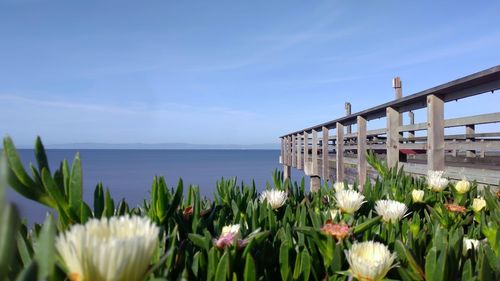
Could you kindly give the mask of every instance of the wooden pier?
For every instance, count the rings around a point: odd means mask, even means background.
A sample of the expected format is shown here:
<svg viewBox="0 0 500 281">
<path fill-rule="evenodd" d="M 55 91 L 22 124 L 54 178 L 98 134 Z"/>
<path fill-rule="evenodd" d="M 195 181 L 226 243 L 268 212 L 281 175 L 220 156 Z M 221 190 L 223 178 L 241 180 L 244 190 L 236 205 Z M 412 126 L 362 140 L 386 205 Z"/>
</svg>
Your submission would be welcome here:
<svg viewBox="0 0 500 281">
<path fill-rule="evenodd" d="M 475 133 L 476 125 L 500 123 L 500 112 L 490 112 L 479 115 L 448 119 L 444 119 L 445 105 L 451 101 L 457 101 L 471 96 L 496 94 L 496 90 L 500 89 L 500 65 L 461 78 L 408 96 L 403 97 L 401 80 L 397 77 L 392 80 L 396 98 L 397 99 L 351 115 L 351 104 L 346 103 L 346 116 L 281 136 L 281 150 L 280 163 L 284 165 L 284 177 L 289 179 L 292 167 L 305 172 L 311 179 L 311 191 L 318 190 L 322 179 L 330 181 L 357 180 L 364 183 L 367 178 L 376 176 L 376 172 L 366 163 L 366 151 L 372 150 L 385 160 L 390 167 L 401 165 L 406 172 L 415 175 L 426 175 L 428 170 L 445 170 L 445 176 L 451 179 L 459 180 L 465 177 L 482 185 L 500 185 L 500 126 L 496 126 L 493 132 Z M 386 118 L 386 127 L 367 131 L 367 122 L 381 118 Z M 413 111 L 426 107 L 427 113 L 427 121 L 415 124 Z M 445 135 L 445 128 L 463 127 L 463 134 Z M 409 124 L 403 124 L 403 114 L 408 114 Z M 356 133 L 351 130 L 351 125 L 356 125 Z"/>
</svg>

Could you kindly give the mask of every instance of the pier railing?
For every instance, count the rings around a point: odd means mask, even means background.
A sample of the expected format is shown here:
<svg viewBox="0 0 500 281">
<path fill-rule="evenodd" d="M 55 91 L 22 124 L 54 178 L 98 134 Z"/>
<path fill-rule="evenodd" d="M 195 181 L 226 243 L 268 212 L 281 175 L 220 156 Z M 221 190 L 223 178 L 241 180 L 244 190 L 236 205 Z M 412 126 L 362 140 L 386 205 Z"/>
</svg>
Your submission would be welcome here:
<svg viewBox="0 0 500 281">
<path fill-rule="evenodd" d="M 356 178 L 362 183 L 375 172 L 366 163 L 366 151 L 372 150 L 385 160 L 389 166 L 403 165 L 405 171 L 415 175 L 426 175 L 428 170 L 445 170 L 447 178 L 458 179 L 465 177 L 470 180 L 475 180 L 481 184 L 498 185 L 500 181 L 500 129 L 496 125 L 493 132 L 476 133 L 476 125 L 500 123 L 500 112 L 489 112 L 484 114 L 450 119 L 444 119 L 445 104 L 451 101 L 457 101 L 471 96 L 493 94 L 500 88 L 500 65 L 461 78 L 408 96 L 402 97 L 402 83 L 398 77 L 392 80 L 396 96 L 395 100 L 352 114 L 350 112 L 350 104 L 346 104 L 347 115 L 334 120 L 297 131 L 281 136 L 281 152 L 280 161 L 284 166 L 284 178 L 290 178 L 291 167 L 304 170 L 305 174 L 311 177 L 311 190 L 319 187 L 321 179 L 328 180 L 342 181 L 347 178 Z M 374 130 L 367 130 L 367 122 L 386 117 L 386 127 Z M 413 111 L 427 108 L 427 121 L 415 124 Z M 464 127 L 463 134 L 445 135 L 445 128 Z M 408 114 L 409 124 L 403 124 L 403 114 Z M 356 125 L 356 133 L 351 130 L 351 125 Z"/>
</svg>

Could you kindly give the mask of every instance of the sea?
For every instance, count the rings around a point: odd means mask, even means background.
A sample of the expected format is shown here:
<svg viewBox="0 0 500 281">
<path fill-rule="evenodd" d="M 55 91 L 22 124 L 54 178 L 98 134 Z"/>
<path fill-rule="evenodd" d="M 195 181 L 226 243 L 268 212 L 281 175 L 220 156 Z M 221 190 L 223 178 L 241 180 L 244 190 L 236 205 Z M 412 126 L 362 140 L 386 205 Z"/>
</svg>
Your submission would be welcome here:
<svg viewBox="0 0 500 281">
<path fill-rule="evenodd" d="M 83 191 L 84 200 L 93 207 L 93 194 L 96 184 L 102 182 L 104 187 L 109 189 L 113 198 L 116 202 L 124 198 L 131 206 L 137 206 L 150 197 L 149 191 L 154 176 L 164 176 L 169 187 L 176 187 L 178 180 L 182 178 L 186 191 L 188 185 L 196 185 L 200 187 L 201 195 L 212 199 L 216 186 L 216 182 L 222 178 L 236 177 L 239 183 L 243 182 L 249 185 L 254 181 L 259 191 L 265 190 L 267 184 L 272 185 L 272 174 L 275 169 L 283 170 L 279 162 L 279 150 L 175 150 L 148 150 L 88 149 L 76 150 L 72 149 L 47 149 L 47 155 L 52 173 L 59 167 L 59 163 L 65 158 L 71 163 L 77 152 L 80 154 L 82 165 L 84 190 Z M 22 217 L 31 225 L 38 222 L 43 222 L 47 214 L 53 212 L 39 203 L 26 199 L 11 189 L 7 190 L 7 199 L 15 204 L 20 211 Z M 26 170 L 29 171 L 29 163 L 36 163 L 33 149 L 20 149 L 18 152 Z M 304 174 L 296 170 L 292 170 L 292 180 L 300 181 Z"/>
</svg>

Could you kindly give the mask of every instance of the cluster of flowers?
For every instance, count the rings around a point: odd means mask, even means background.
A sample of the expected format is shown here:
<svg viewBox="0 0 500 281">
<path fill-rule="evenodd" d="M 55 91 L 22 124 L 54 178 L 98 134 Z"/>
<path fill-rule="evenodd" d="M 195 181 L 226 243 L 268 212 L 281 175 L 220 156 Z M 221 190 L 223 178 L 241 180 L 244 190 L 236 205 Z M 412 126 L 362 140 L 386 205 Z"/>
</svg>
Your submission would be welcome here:
<svg viewBox="0 0 500 281">
<path fill-rule="evenodd" d="M 428 171 L 427 184 L 428 182 L 428 189 L 434 192 L 441 192 L 445 190 L 449 183 L 448 179 L 443 177 L 444 171 Z M 470 182 L 465 179 L 458 181 L 454 186 L 456 193 L 460 196 L 467 193 L 470 190 L 471 186 Z M 474 198 L 472 203 L 471 208 L 475 213 L 479 212 L 486 207 L 486 201 L 481 197 L 477 197 L 479 198 Z M 412 199 L 414 203 L 423 203 L 425 194 L 424 190 L 418 190 L 416 189 L 412 191 Z M 449 204 L 447 207 L 450 211 L 465 212 L 465 208 L 459 205 Z"/>
<path fill-rule="evenodd" d="M 145 217 L 129 216 L 89 220 L 85 225 L 73 225 L 67 232 L 60 234 L 56 241 L 56 247 L 69 271 L 69 277 L 70 281 L 103 280 L 142 280 L 145 276 L 149 263 L 158 243 L 159 228 Z M 386 245 L 373 241 L 355 242 L 350 249 L 345 252 L 353 276 L 360 280 L 381 280 L 395 264 L 396 254 L 391 252 Z M 338 242 L 349 236 L 350 227 L 344 223 L 334 224 L 333 221 L 340 212 L 351 215 L 358 211 L 365 202 L 365 196 L 344 183 L 334 183 L 335 199 L 338 208 L 331 211 L 332 220 L 328 220 L 320 230 L 327 235 L 332 235 Z M 397 223 L 407 214 L 408 208 L 405 204 L 394 200 L 376 200 L 374 210 L 380 216 L 385 223 Z M 224 226 L 219 237 L 213 240 L 214 246 L 220 249 L 234 245 L 242 247 L 248 243 L 248 239 L 240 239 L 240 224 Z M 287 204 L 287 192 L 274 189 L 262 192 L 259 198 L 260 203 L 267 203 L 274 211 Z M 448 180 L 444 178 L 442 171 L 429 171 L 427 181 L 429 190 L 436 192 L 442 192 L 448 185 Z M 470 189 L 471 184 L 465 179 L 456 183 L 454 187 L 457 194 L 461 195 L 467 193 Z M 479 248 L 481 241 L 465 238 L 463 242 L 463 252 Z M 476 212 L 480 212 L 486 205 L 484 198 L 475 198 L 471 207 Z M 414 203 L 424 202 L 425 190 L 413 190 L 412 197 Z M 454 211 L 461 206 L 448 204 L 447 209 Z"/>
</svg>

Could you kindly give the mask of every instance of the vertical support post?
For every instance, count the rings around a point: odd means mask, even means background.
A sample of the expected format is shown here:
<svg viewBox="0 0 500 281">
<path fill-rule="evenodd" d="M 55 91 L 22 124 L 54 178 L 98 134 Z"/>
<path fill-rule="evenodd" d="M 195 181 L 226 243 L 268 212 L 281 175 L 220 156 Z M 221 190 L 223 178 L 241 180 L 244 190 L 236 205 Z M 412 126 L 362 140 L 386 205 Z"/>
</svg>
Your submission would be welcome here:
<svg viewBox="0 0 500 281">
<path fill-rule="evenodd" d="M 415 131 L 409 131 L 408 134 L 408 138 L 410 143 L 415 143 L 414 139 L 415 137 Z M 414 112 L 410 111 L 408 112 L 409 122 L 412 125 L 416 124 L 415 123 L 414 116 Z"/>
<path fill-rule="evenodd" d="M 362 192 L 366 179 L 367 168 L 366 155 L 366 142 L 367 128 L 366 119 L 361 116 L 357 116 L 357 126 L 358 130 L 357 135 L 357 155 L 358 177 L 360 186 Z"/>
<path fill-rule="evenodd" d="M 445 170 L 444 129 L 444 104 L 443 100 L 438 97 L 434 95 L 429 95 L 427 98 L 427 121 L 428 129 L 427 136 L 428 140 L 427 145 L 427 162 L 428 170 Z"/>
<path fill-rule="evenodd" d="M 317 132 L 314 128 L 312 131 L 312 175 L 317 176 L 318 176 L 318 145 Z"/>
<path fill-rule="evenodd" d="M 402 83 L 400 79 L 400 77 L 394 77 L 392 81 L 392 86 L 395 90 L 395 98 L 398 99 L 402 98 Z"/>
<path fill-rule="evenodd" d="M 289 179 L 290 179 L 291 174 L 291 170 L 289 160 L 289 138 L 288 136 L 284 138 L 284 153 L 283 164 L 284 162 L 283 171 L 283 176 L 284 180 Z"/>
<path fill-rule="evenodd" d="M 392 87 L 394 88 L 395 92 L 395 98 L 396 100 L 401 99 L 403 95 L 402 88 L 402 82 L 400 78 L 401 77 L 395 77 L 392 82 Z M 407 160 L 406 154 L 402 154 L 398 152 L 398 157 L 400 162 L 406 162 Z M 403 114 L 399 112 L 398 125 L 398 126 L 402 126 L 403 124 Z M 402 140 L 404 136 L 403 132 L 399 132 L 399 134 L 398 135 L 400 140 Z M 399 127 L 398 130 L 399 131 Z"/>
<path fill-rule="evenodd" d="M 283 138 L 281 138 L 281 149 L 280 160 L 280 164 L 285 164 L 285 139 Z"/>
<path fill-rule="evenodd" d="M 296 161 L 297 163 L 297 169 L 301 170 L 302 169 L 303 169 L 302 151 L 303 135 L 299 134 L 298 134 L 297 135 L 297 149 L 296 147 L 297 157 Z"/>
<path fill-rule="evenodd" d="M 303 133 L 304 139 L 304 149 L 303 164 L 304 170 L 308 169 L 307 167 L 309 159 L 309 139 L 308 134 L 305 130 Z"/>
<path fill-rule="evenodd" d="M 295 168 L 297 167 L 296 148 L 296 135 L 292 135 L 292 146 L 291 150 L 292 156 L 291 154 L 292 160 L 291 166 Z"/>
<path fill-rule="evenodd" d="M 343 158 L 344 150 L 344 126 L 340 123 L 337 122 L 336 125 L 336 178 L 336 182 L 340 182 L 344 180 L 344 162 Z"/>
<path fill-rule="evenodd" d="M 349 102 L 345 102 L 345 106 L 346 116 L 352 115 L 351 114 L 351 103 Z M 352 132 L 352 127 L 353 126 L 349 125 L 347 127 L 347 134 L 351 134 Z"/>
<path fill-rule="evenodd" d="M 327 127 L 323 126 L 322 129 L 322 175 L 324 182 L 329 181 L 330 179 L 329 157 L 329 131 Z"/>
<path fill-rule="evenodd" d="M 389 167 L 394 167 L 397 163 L 399 159 L 399 112 L 394 109 L 388 106 L 386 109 L 387 128 L 386 151 L 386 162 Z"/>
<path fill-rule="evenodd" d="M 310 177 L 310 190 L 311 192 L 315 192 L 319 191 L 321 185 L 321 181 L 319 176 L 314 176 L 314 175 Z"/>
<path fill-rule="evenodd" d="M 465 129 L 466 141 L 467 142 L 474 142 L 475 126 L 476 125 L 472 124 L 470 125 L 466 125 Z M 466 157 L 470 157 L 474 158 L 476 155 L 476 151 L 474 150 L 466 150 Z"/>
<path fill-rule="evenodd" d="M 288 166 L 291 166 L 292 164 L 292 152 L 291 154 L 292 148 L 292 137 L 290 136 L 288 136 L 288 148 L 287 152 L 288 158 Z"/>
</svg>

